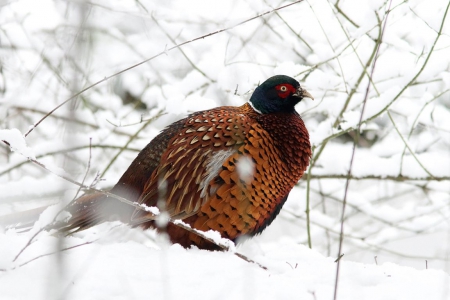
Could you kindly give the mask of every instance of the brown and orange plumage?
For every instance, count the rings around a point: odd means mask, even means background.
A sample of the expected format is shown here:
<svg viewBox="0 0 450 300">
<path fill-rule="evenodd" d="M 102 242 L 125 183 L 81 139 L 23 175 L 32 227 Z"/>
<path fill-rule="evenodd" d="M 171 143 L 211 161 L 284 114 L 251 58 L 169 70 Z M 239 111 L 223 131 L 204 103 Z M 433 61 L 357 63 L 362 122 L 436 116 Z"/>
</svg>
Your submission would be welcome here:
<svg viewBox="0 0 450 300">
<path fill-rule="evenodd" d="M 223 237 L 235 240 L 240 236 L 257 234 L 270 224 L 279 212 L 293 186 L 298 182 L 309 163 L 311 152 L 308 131 L 294 107 L 304 97 L 312 98 L 310 94 L 301 88 L 296 80 L 286 76 L 279 75 L 270 78 L 256 89 L 249 102 L 240 107 L 221 107 L 195 113 L 167 127 L 141 151 L 111 192 L 128 199 L 150 206 L 163 207 L 172 219 L 180 219 L 197 229 L 205 231 L 212 229 L 218 231 Z M 100 194 L 94 194 L 81 197 L 69 207 L 72 217 L 62 231 L 81 230 L 108 220 L 116 214 L 122 222 L 145 228 L 155 227 L 150 214 Z M 204 249 L 218 249 L 211 243 L 170 223 L 166 229 L 172 241 L 186 247 L 194 245 Z"/>
</svg>

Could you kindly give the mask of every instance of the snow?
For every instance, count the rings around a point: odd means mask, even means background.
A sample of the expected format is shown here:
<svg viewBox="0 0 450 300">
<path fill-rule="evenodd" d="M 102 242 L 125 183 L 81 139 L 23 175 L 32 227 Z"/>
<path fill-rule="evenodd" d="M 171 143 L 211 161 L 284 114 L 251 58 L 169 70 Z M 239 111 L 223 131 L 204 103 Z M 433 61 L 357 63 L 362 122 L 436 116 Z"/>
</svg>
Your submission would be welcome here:
<svg viewBox="0 0 450 300">
<path fill-rule="evenodd" d="M 156 216 L 160 214 L 160 209 L 159 211 L 158 207 L 153 207 L 155 206 L 149 207 L 144 204 L 140 204 L 137 202 L 133 202 L 134 205 L 138 205 L 142 207 L 144 210 L 149 212 Z"/>
<path fill-rule="evenodd" d="M 239 178 L 245 182 L 250 182 L 253 177 L 254 172 L 255 168 L 254 163 L 251 158 L 246 156 L 243 156 L 237 161 L 236 166 L 239 176 Z"/>
<path fill-rule="evenodd" d="M 430 55 L 448 3 L 440 0 L 381 1 L 363 0 L 302 2 L 214 35 L 207 34 L 230 27 L 271 9 L 292 2 L 183 0 L 163 1 L 83 1 L 19 0 L 3 4 L 1 9 L 0 136 L 3 146 L 0 157 L 0 299 L 5 299 L 297 299 L 332 299 L 334 289 L 343 199 L 346 194 L 343 253 L 341 260 L 337 299 L 450 299 L 450 208 L 449 204 L 450 184 L 450 16 L 445 20 L 442 34 Z M 139 151 L 166 126 L 190 113 L 222 105 L 243 105 L 260 82 L 275 74 L 294 76 L 316 99 L 303 101 L 296 106 L 307 127 L 314 150 L 309 185 L 306 176 L 296 185 L 276 220 L 261 235 L 235 244 L 214 232 L 205 233 L 208 237 L 229 247 L 232 251 L 212 252 L 169 244 L 165 236 L 153 230 L 132 229 L 117 222 L 103 224 L 63 238 L 52 232 L 40 232 L 18 258 L 14 258 L 40 228 L 53 221 L 63 204 L 72 200 L 79 191 L 77 186 L 63 180 L 60 176 L 105 190 L 112 187 Z M 27 232 L 1 224 L 1 217 L 49 205 Z M 57 110 L 36 127 L 37 121 L 80 89 L 162 52 L 161 56 L 91 88 Z M 373 66 L 365 67 L 379 38 L 378 20 L 387 21 L 371 83 L 367 76 Z M 369 89 L 347 193 L 345 189 L 353 146 L 368 85 Z M 244 180 L 250 177 L 253 167 L 252 163 L 242 159 L 237 166 Z M 164 223 L 170 220 L 153 207 L 148 209 Z M 127 93 L 143 103 L 124 104 Z M 201 37 L 205 37 L 170 51 L 173 45 Z M 235 254 L 243 254 L 256 263 L 244 261 Z M 420 72 L 417 79 L 411 86 L 405 86 Z M 39 167 L 29 159 L 36 160 L 48 169 Z M 306 233 L 309 216 L 310 236 Z M 60 221 L 68 214 L 59 214 Z M 307 247 L 309 237 L 313 248 Z"/>
<path fill-rule="evenodd" d="M 25 138 L 18 129 L 14 128 L 12 129 L 4 129 L 0 130 L 0 140 L 2 141 L 6 141 L 9 145 L 11 151 L 17 152 L 26 157 L 26 158 L 35 159 L 35 155 L 33 151 L 30 147 L 28 147 L 26 143 Z"/>
<path fill-rule="evenodd" d="M 335 262 L 319 253 L 304 246 L 287 241 L 281 243 L 264 245 L 252 258 L 269 269 L 265 270 L 254 264 L 245 262 L 230 252 L 212 252 L 194 249 L 186 250 L 177 245 L 161 249 L 143 245 L 138 239 L 119 242 L 93 243 L 62 252 L 59 256 L 55 255 L 45 256 L 21 266 L 35 255 L 47 253 L 58 244 L 57 238 L 48 236 L 38 240 L 14 265 L 9 267 L 14 269 L 0 273 L 0 287 L 3 299 L 48 299 L 64 297 L 66 299 L 108 299 L 180 299 L 216 298 L 233 299 L 332 299 L 334 284 Z M 343 262 L 341 266 L 341 274 L 339 290 L 340 299 L 448 299 L 450 278 L 445 272 L 430 269 L 426 270 L 419 270 L 390 263 L 384 263 L 379 265 Z M 25 239 L 10 232 L 0 234 L 0 241 L 12 242 L 11 249 L 22 245 Z M 62 246 L 73 246 L 85 242 L 84 238 L 71 238 Z M 16 253 L 12 252 L 0 256 L 11 258 Z M 19 282 L 28 284 L 26 288 L 18 286 Z M 144 234 L 134 229 L 136 235 Z"/>
<path fill-rule="evenodd" d="M 230 240 L 225 238 L 222 238 L 219 232 L 212 230 L 211 230 L 204 232 L 195 229 L 192 230 L 198 233 L 202 236 L 212 241 L 216 244 L 226 249 L 230 252 L 235 252 L 235 247 L 234 243 Z M 181 220 L 176 220 L 172 223 L 176 225 L 180 225 L 183 227 L 191 228 L 191 226 L 190 225 L 185 223 Z"/>
</svg>

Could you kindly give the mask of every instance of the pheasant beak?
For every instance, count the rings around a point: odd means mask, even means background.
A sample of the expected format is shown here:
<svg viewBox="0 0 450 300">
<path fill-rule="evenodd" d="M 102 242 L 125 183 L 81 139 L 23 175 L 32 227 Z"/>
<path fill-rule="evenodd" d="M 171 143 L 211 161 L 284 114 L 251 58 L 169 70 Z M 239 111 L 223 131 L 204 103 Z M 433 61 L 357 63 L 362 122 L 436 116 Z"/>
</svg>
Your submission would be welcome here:
<svg viewBox="0 0 450 300">
<path fill-rule="evenodd" d="M 309 99 L 314 100 L 314 98 L 307 90 L 300 88 L 299 89 L 297 93 L 299 95 L 303 98 L 311 98 Z"/>
<path fill-rule="evenodd" d="M 296 93 L 291 96 L 298 97 L 300 97 L 302 99 L 306 97 L 307 98 L 311 98 L 309 99 L 314 100 L 314 98 L 307 90 L 303 89 L 300 87 L 299 87 L 296 92 Z"/>
</svg>

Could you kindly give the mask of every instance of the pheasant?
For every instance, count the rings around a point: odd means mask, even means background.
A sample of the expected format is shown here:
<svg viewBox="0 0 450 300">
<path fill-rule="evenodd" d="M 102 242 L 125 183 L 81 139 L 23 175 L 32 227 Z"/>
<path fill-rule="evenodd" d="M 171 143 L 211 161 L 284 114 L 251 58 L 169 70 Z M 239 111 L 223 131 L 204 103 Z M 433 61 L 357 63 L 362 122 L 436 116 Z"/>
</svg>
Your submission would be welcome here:
<svg viewBox="0 0 450 300">
<path fill-rule="evenodd" d="M 278 215 L 291 190 L 301 177 L 309 164 L 311 150 L 308 132 L 301 118 L 293 107 L 305 97 L 314 99 L 295 79 L 281 74 L 270 78 L 257 87 L 247 103 L 239 107 L 225 106 L 194 113 L 168 126 L 142 150 L 110 192 L 117 195 L 150 207 L 156 206 L 166 211 L 171 219 L 180 219 L 194 228 L 203 231 L 216 230 L 224 237 L 234 241 L 243 236 L 253 236 L 263 231 Z M 149 213 L 99 193 L 84 195 L 67 208 L 72 216 L 60 231 L 71 232 L 82 230 L 103 222 L 116 219 L 128 224 L 145 228 L 156 228 L 154 217 Z M 202 249 L 217 250 L 218 246 L 169 222 L 166 229 L 172 243 L 178 243 L 185 247 L 196 246 Z"/>
</svg>

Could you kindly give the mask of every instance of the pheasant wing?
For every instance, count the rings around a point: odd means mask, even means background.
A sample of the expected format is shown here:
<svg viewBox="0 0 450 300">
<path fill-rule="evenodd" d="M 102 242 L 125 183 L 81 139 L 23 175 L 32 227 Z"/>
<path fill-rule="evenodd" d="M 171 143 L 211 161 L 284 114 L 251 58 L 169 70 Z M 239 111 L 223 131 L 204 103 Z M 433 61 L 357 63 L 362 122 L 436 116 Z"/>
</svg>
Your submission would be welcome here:
<svg viewBox="0 0 450 300">
<path fill-rule="evenodd" d="M 177 134 L 173 135 L 161 157 L 159 165 L 145 184 L 139 202 L 148 206 L 162 206 L 169 214 L 171 218 L 182 219 L 196 214 L 200 208 L 210 197 L 210 183 L 222 169 L 222 165 L 229 157 L 238 152 L 239 148 L 244 144 L 246 134 L 250 127 L 251 120 L 247 114 L 241 112 L 241 108 L 233 107 L 221 107 L 221 108 L 202 112 L 191 115 L 183 120 L 184 124 Z M 146 222 L 153 219 L 153 215 L 141 210 L 135 210 L 131 221 L 135 225 Z"/>
</svg>

